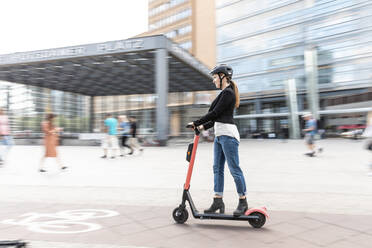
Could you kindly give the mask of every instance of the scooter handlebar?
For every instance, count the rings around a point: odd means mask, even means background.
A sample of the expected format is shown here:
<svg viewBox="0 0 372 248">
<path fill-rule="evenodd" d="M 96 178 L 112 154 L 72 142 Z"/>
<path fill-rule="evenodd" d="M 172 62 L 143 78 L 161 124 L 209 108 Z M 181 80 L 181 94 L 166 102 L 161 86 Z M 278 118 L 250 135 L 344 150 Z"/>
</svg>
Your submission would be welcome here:
<svg viewBox="0 0 372 248">
<path fill-rule="evenodd" d="M 187 123 L 186 128 L 192 128 L 194 130 L 195 134 L 195 135 L 199 135 L 200 133 L 200 132 L 197 127 L 193 125 L 188 124 Z"/>
</svg>

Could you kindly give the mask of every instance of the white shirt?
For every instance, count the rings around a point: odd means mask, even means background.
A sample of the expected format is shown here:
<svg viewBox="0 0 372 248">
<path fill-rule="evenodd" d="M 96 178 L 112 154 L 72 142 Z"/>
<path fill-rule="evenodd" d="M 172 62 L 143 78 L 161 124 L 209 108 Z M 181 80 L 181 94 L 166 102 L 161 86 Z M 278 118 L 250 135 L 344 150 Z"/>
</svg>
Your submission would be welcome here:
<svg viewBox="0 0 372 248">
<path fill-rule="evenodd" d="M 216 137 L 224 135 L 232 137 L 236 139 L 237 139 L 238 142 L 240 142 L 240 136 L 237 128 L 235 124 L 230 124 L 218 122 L 215 122 L 214 126 L 214 130 L 215 136 Z"/>
</svg>

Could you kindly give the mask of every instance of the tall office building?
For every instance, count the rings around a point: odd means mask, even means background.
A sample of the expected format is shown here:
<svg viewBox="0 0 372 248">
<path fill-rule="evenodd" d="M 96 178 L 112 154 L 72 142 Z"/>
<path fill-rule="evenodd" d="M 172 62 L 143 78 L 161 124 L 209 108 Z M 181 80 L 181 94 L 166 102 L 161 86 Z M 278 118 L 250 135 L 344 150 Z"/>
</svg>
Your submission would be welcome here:
<svg viewBox="0 0 372 248">
<path fill-rule="evenodd" d="M 167 35 L 167 37 L 180 44 L 180 46 L 187 50 L 199 60 L 209 67 L 213 67 L 215 65 L 216 57 L 216 46 L 215 39 L 216 35 L 215 24 L 215 0 L 149 0 L 149 31 L 138 36 L 161 34 Z"/>
<path fill-rule="evenodd" d="M 366 115 L 372 105 L 372 2 L 366 0 L 216 0 L 217 52 L 217 62 L 230 64 L 235 70 L 234 78 L 239 86 L 243 105 L 236 111 L 241 133 L 250 136 L 259 133 L 273 137 L 290 125 L 289 116 L 296 115 L 298 123 L 298 112 L 313 111 L 320 118 L 322 127 L 331 132 L 337 132 L 341 129 L 346 129 L 352 125 L 364 126 Z M 289 82 L 294 83 L 288 91 Z M 294 91 L 294 96 L 288 92 Z M 293 111 L 295 103 L 297 110 Z"/>
</svg>

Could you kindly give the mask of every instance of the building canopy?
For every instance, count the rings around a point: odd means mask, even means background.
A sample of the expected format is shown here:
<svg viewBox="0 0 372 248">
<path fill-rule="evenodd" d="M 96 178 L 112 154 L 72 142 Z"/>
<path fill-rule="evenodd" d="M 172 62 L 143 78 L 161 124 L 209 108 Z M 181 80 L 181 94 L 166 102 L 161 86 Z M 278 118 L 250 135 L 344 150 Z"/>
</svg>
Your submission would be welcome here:
<svg viewBox="0 0 372 248">
<path fill-rule="evenodd" d="M 0 80 L 29 85 L 92 96 L 122 95 L 137 94 L 149 94 L 156 93 L 156 67 L 156 53 L 158 49 L 164 49 L 167 55 L 168 73 L 168 92 L 185 92 L 211 90 L 215 89 L 208 72 L 208 68 L 179 46 L 162 35 L 146 37 L 69 47 L 0 55 Z"/>
</svg>

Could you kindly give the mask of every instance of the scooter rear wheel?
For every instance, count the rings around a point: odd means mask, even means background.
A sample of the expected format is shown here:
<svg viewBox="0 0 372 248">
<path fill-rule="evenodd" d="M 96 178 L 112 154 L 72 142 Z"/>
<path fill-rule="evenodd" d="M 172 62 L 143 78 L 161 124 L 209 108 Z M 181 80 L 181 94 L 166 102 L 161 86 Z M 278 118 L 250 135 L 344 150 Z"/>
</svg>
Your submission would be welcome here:
<svg viewBox="0 0 372 248">
<path fill-rule="evenodd" d="M 187 210 L 185 208 L 181 209 L 178 207 L 174 209 L 173 214 L 172 214 L 174 219 L 178 224 L 182 224 L 186 222 L 188 218 L 189 215 Z"/>
<path fill-rule="evenodd" d="M 248 221 L 251 226 L 255 228 L 260 228 L 265 224 L 266 220 L 266 218 L 264 214 L 258 212 L 254 212 L 249 215 L 251 216 L 256 216 L 259 218 L 257 219 L 249 219 Z"/>
</svg>

